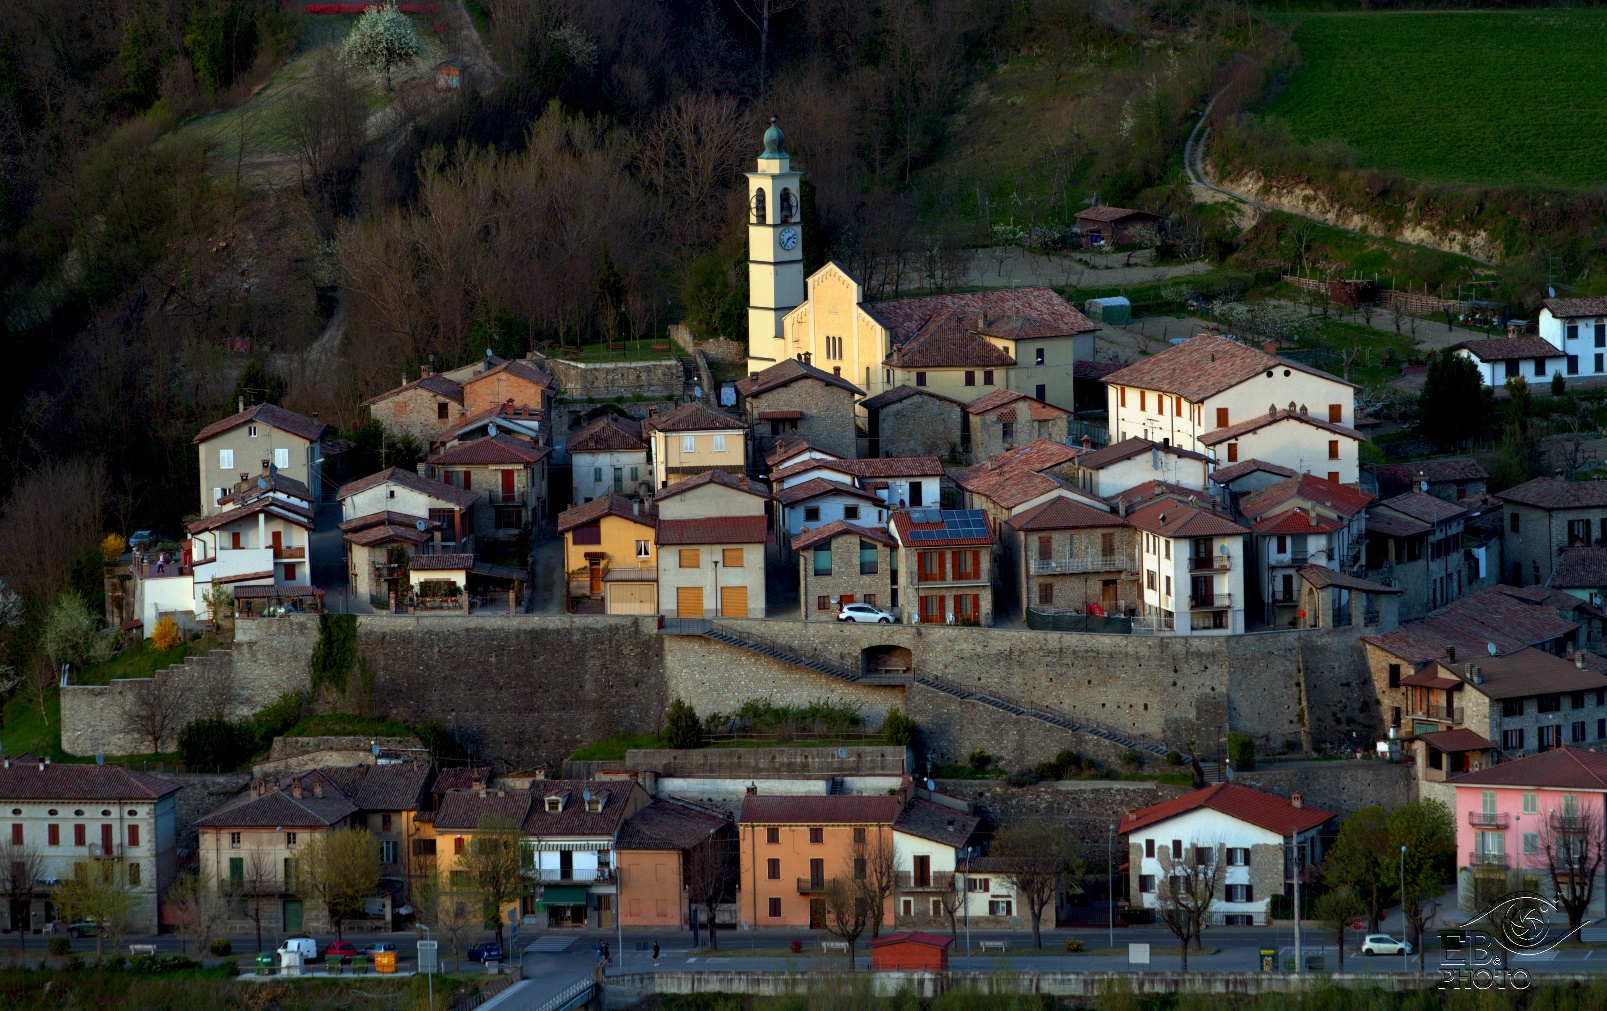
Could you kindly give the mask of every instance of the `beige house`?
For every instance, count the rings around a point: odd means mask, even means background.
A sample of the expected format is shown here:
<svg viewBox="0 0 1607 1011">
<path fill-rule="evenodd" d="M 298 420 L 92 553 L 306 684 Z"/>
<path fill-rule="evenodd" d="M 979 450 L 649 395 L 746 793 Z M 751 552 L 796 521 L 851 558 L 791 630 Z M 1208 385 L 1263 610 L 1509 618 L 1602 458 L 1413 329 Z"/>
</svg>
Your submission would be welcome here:
<svg viewBox="0 0 1607 1011">
<path fill-rule="evenodd" d="M 720 470 L 709 470 L 660 490 L 656 497 L 659 613 L 683 618 L 765 616 L 765 552 L 767 536 L 767 508 L 771 495 L 762 485 Z"/>
<path fill-rule="evenodd" d="M 390 592 L 406 595 L 407 586 L 400 584 L 410 558 L 416 555 L 472 552 L 474 548 L 474 515 L 478 496 L 471 490 L 457 488 L 404 469 L 392 467 L 344 485 L 336 494 L 343 508 L 341 528 L 347 545 L 348 575 L 355 602 L 361 605 L 365 598 L 371 607 L 388 608 Z"/>
<path fill-rule="evenodd" d="M 715 469 L 739 476 L 746 472 L 747 458 L 746 447 L 747 425 L 742 419 L 698 403 L 688 403 L 662 415 L 646 419 L 642 424 L 643 431 L 648 433 L 655 488 L 661 489 L 695 475 Z"/>
<path fill-rule="evenodd" d="M 801 616 L 806 621 L 835 621 L 845 604 L 860 603 L 885 610 L 897 617 L 896 600 L 896 543 L 886 528 L 837 520 L 807 531 L 793 539 L 792 545 L 798 556 Z"/>
<path fill-rule="evenodd" d="M 271 467 L 306 486 L 315 502 L 321 494 L 322 437 L 327 426 L 316 420 L 271 404 L 258 404 L 203 428 L 192 440 L 197 447 L 199 463 L 199 495 L 202 516 L 210 516 L 227 508 L 219 502 L 237 483 Z"/>
</svg>

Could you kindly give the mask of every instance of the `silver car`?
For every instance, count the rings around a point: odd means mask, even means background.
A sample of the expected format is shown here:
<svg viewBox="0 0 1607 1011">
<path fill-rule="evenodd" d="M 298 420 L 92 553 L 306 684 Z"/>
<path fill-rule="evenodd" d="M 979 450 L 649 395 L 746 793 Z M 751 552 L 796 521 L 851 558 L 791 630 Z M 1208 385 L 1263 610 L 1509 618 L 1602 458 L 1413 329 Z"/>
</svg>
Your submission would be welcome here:
<svg viewBox="0 0 1607 1011">
<path fill-rule="evenodd" d="M 895 622 L 893 615 L 867 604 L 857 603 L 843 605 L 837 619 L 841 622 L 876 623 L 890 624 Z"/>
</svg>

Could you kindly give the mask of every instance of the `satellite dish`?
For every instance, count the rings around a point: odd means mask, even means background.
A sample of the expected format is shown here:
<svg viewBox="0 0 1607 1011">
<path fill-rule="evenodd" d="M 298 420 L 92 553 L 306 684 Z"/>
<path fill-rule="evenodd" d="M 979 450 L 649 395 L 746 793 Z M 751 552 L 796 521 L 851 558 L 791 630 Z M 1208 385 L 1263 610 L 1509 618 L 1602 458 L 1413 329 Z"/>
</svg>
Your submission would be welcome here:
<svg viewBox="0 0 1607 1011">
<path fill-rule="evenodd" d="M 374 742 L 371 746 L 371 751 L 374 757 L 378 758 L 380 754 L 380 747 Z"/>
<path fill-rule="evenodd" d="M 1419 490 L 1423 492 L 1428 492 L 1429 488 L 1428 482 L 1425 480 L 1419 482 Z"/>
<path fill-rule="evenodd" d="M 416 527 L 419 532 L 425 532 L 429 523 L 423 519 L 418 519 L 415 524 Z"/>
<path fill-rule="evenodd" d="M 492 349 L 488 347 L 485 351 L 485 354 L 487 358 L 493 357 L 493 353 Z"/>
<path fill-rule="evenodd" d="M 1487 651 L 1491 657 L 1498 656 L 1498 647 L 1492 642 L 1487 642 Z"/>
<path fill-rule="evenodd" d="M 589 802 L 592 796 L 589 789 L 583 790 L 583 799 Z"/>
<path fill-rule="evenodd" d="M 1554 286 L 1548 286 L 1548 297 L 1556 298 Z"/>
<path fill-rule="evenodd" d="M 96 760 L 97 766 L 104 766 L 104 755 L 101 753 L 96 753 Z"/>
<path fill-rule="evenodd" d="M 488 424 L 488 436 L 495 437 L 498 433 L 498 429 L 495 423 Z"/>
<path fill-rule="evenodd" d="M 846 759 L 846 747 L 838 747 L 838 755 L 839 759 Z"/>
<path fill-rule="evenodd" d="M 927 779 L 926 786 L 929 791 L 935 791 L 935 781 L 931 779 Z"/>
</svg>

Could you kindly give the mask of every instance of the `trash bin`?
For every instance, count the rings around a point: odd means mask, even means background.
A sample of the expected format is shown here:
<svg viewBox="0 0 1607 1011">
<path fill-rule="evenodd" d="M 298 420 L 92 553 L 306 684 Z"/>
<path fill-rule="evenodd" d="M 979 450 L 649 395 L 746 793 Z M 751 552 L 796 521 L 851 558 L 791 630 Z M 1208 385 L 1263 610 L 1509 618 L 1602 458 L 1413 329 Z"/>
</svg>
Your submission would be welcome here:
<svg viewBox="0 0 1607 1011">
<path fill-rule="evenodd" d="M 1259 951 L 1261 966 L 1261 971 L 1266 972 L 1274 971 L 1276 955 L 1276 949 L 1260 949 Z"/>
<path fill-rule="evenodd" d="M 341 956 L 336 954 L 329 954 L 325 956 L 326 970 L 330 975 L 340 974 L 341 970 Z"/>
<path fill-rule="evenodd" d="M 352 967 L 353 974 L 366 974 L 368 967 L 368 959 L 366 955 L 358 955 L 353 958 Z"/>
<path fill-rule="evenodd" d="M 497 960 L 488 960 L 484 963 L 487 974 L 496 975 L 500 972 L 500 962 Z"/>
<path fill-rule="evenodd" d="M 293 950 L 280 950 L 280 961 L 281 975 L 288 976 L 298 976 L 302 975 L 303 958 L 300 952 Z"/>
<path fill-rule="evenodd" d="M 265 976 L 272 975 L 274 961 L 274 957 L 271 953 L 265 952 L 260 952 L 255 956 L 256 975 L 261 976 Z"/>
<path fill-rule="evenodd" d="M 375 954 L 375 972 L 383 974 L 395 973 L 396 969 L 396 952 L 380 952 Z"/>
</svg>

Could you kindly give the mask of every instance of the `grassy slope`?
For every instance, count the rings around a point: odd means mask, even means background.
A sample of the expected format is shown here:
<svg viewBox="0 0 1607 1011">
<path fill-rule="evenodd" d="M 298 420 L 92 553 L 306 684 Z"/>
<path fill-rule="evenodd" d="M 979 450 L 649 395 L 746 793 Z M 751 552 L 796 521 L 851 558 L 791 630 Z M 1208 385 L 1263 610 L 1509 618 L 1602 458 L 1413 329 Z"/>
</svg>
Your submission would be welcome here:
<svg viewBox="0 0 1607 1011">
<path fill-rule="evenodd" d="M 1430 181 L 1494 185 L 1534 183 L 1583 187 L 1600 182 L 1602 156 L 1607 150 L 1607 89 L 1598 55 L 1607 47 L 1607 11 L 1546 9 L 1496 12 L 1418 12 L 1315 15 L 1301 17 L 1294 31 L 1302 62 L 1265 112 L 1285 121 L 1301 141 L 1340 137 L 1361 153 L 1363 161 Z"/>
</svg>

